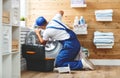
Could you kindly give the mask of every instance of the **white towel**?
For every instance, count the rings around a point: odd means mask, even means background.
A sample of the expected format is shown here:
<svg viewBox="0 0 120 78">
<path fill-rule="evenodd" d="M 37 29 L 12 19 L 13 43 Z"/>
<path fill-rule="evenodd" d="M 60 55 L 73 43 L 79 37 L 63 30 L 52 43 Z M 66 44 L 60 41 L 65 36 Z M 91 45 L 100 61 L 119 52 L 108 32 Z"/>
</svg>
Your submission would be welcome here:
<svg viewBox="0 0 120 78">
<path fill-rule="evenodd" d="M 97 10 L 96 9 L 95 14 L 100 13 L 102 14 L 107 13 L 113 13 L 113 10 L 111 9 L 108 9 L 104 10 Z"/>
<path fill-rule="evenodd" d="M 94 39 L 94 43 L 113 43 L 114 41 L 114 39 Z"/>
<path fill-rule="evenodd" d="M 94 31 L 94 36 L 98 36 L 96 35 L 103 36 L 113 36 L 113 33 L 111 32 L 102 32 L 96 31 L 95 33 Z"/>
<path fill-rule="evenodd" d="M 112 14 L 108 13 L 104 13 L 106 14 L 97 14 L 94 16 L 99 17 L 112 17 Z"/>
<path fill-rule="evenodd" d="M 101 36 L 94 36 L 94 39 L 114 39 L 114 36 L 106 36 L 108 35 L 103 36 L 99 35 Z"/>
</svg>

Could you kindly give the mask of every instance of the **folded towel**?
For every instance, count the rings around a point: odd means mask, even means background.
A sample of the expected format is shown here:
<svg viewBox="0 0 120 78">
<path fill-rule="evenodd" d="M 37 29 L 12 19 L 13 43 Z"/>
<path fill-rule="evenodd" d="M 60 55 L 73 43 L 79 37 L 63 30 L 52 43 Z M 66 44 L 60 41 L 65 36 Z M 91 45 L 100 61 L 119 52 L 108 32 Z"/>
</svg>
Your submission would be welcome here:
<svg viewBox="0 0 120 78">
<path fill-rule="evenodd" d="M 114 43 L 102 42 L 97 42 L 93 44 L 97 45 L 114 45 Z"/>
<path fill-rule="evenodd" d="M 95 31 L 94 34 L 94 36 L 98 36 L 96 35 L 103 36 L 113 36 L 113 33 L 111 32 L 103 32 Z"/>
<path fill-rule="evenodd" d="M 114 39 L 94 39 L 94 43 L 113 43 L 114 41 Z"/>
<path fill-rule="evenodd" d="M 108 9 L 104 10 L 97 10 L 96 9 L 95 14 L 100 13 L 113 13 L 113 10 L 111 9 Z"/>
<path fill-rule="evenodd" d="M 100 14 L 95 14 L 96 17 L 112 17 L 114 15 L 110 13 L 106 13 L 102 14 L 98 13 Z"/>
<path fill-rule="evenodd" d="M 95 31 L 94 33 L 94 37 L 93 42 L 96 46 L 96 47 L 105 48 L 106 46 L 106 48 L 111 46 L 111 48 L 114 44 L 114 37 L 112 32 L 103 32 Z M 102 47 L 100 47 L 100 46 L 101 46 Z"/>
<path fill-rule="evenodd" d="M 106 36 L 94 36 L 94 39 L 114 39 L 114 36 L 110 36 L 112 35 L 108 36 L 104 35 Z"/>
<path fill-rule="evenodd" d="M 106 45 L 111 46 L 109 45 L 113 46 L 115 44 L 113 43 L 95 43 L 96 47 L 97 46 L 101 45 L 100 46 L 105 45 L 108 46 Z"/>
<path fill-rule="evenodd" d="M 96 19 L 112 19 L 112 17 L 104 17 L 100 16 L 102 17 L 96 17 Z"/>
</svg>

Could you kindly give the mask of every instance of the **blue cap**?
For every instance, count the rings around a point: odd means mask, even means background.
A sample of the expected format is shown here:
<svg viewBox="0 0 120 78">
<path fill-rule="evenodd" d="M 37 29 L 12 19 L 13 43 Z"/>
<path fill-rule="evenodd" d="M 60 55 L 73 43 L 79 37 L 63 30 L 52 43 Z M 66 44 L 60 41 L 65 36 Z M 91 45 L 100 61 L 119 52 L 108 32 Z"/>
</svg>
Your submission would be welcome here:
<svg viewBox="0 0 120 78">
<path fill-rule="evenodd" d="M 47 22 L 45 18 L 42 16 L 41 16 L 37 18 L 35 24 L 37 26 L 42 26 Z"/>
</svg>

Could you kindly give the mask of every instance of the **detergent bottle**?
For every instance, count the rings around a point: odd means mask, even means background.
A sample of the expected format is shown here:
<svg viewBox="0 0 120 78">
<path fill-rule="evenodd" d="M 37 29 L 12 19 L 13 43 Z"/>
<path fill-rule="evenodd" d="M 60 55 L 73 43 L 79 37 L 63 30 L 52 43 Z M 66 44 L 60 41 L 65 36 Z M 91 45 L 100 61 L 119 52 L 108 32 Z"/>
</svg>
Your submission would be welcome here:
<svg viewBox="0 0 120 78">
<path fill-rule="evenodd" d="M 72 28 L 74 28 L 78 27 L 79 23 L 79 20 L 77 15 L 74 20 L 74 27 Z"/>
<path fill-rule="evenodd" d="M 83 25 L 84 27 L 85 23 L 85 18 L 84 20 L 83 16 L 81 16 L 79 21 L 79 25 Z"/>
</svg>

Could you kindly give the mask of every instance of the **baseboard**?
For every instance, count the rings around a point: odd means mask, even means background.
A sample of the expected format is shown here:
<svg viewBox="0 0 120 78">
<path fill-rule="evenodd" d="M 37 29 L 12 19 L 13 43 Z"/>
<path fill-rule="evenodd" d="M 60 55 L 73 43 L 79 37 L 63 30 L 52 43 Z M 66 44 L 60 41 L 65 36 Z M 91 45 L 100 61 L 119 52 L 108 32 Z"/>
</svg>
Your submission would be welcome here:
<svg viewBox="0 0 120 78">
<path fill-rule="evenodd" d="M 110 65 L 115 66 L 120 66 L 120 59 L 90 59 L 93 63 L 95 65 L 103 65 L 112 66 Z"/>
</svg>

